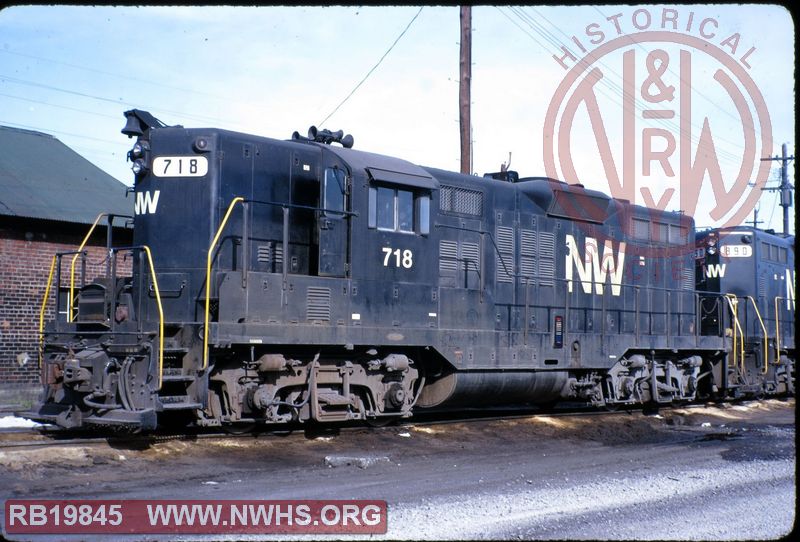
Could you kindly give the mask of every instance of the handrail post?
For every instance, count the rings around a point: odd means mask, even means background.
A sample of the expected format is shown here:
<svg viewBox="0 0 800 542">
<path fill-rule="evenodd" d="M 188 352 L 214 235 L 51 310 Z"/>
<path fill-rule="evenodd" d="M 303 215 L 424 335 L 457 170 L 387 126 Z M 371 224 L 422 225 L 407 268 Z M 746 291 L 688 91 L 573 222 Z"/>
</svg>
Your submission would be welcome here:
<svg viewBox="0 0 800 542">
<path fill-rule="evenodd" d="M 108 258 L 106 261 L 106 277 L 108 277 L 110 273 L 111 261 L 111 252 L 113 241 L 113 229 L 112 225 L 115 215 L 111 214 L 108 214 L 107 219 L 106 251 Z"/>
<path fill-rule="evenodd" d="M 149 247 L 143 244 L 142 248 L 147 257 L 151 277 L 151 281 L 153 285 L 156 298 L 159 315 L 159 352 L 158 365 L 159 369 L 158 374 L 158 385 L 157 390 L 161 390 L 163 379 L 163 361 L 164 339 L 164 314 L 158 284 L 151 253 Z"/>
<path fill-rule="evenodd" d="M 242 288 L 246 290 L 247 284 L 250 257 L 249 246 L 249 220 L 250 210 L 249 203 L 245 201 L 242 203 L 243 211 L 243 220 L 242 226 L 243 230 L 242 237 Z"/>
<path fill-rule="evenodd" d="M 666 294 L 667 310 L 666 318 L 667 346 L 670 347 L 671 345 L 671 337 L 672 333 L 671 326 L 671 318 L 672 314 L 671 307 L 671 292 L 667 290 Z"/>
<path fill-rule="evenodd" d="M 39 332 L 38 367 L 40 371 L 41 384 L 45 384 L 44 375 L 42 371 L 43 367 L 43 354 L 44 332 L 44 320 L 47 302 L 49 297 L 52 280 L 56 264 L 56 256 L 53 256 L 50 268 L 46 287 L 40 311 L 39 328 Z"/>
<path fill-rule="evenodd" d="M 81 254 L 85 246 L 97 225 L 102 217 L 107 215 L 107 213 L 100 213 L 96 218 L 80 245 L 72 259 L 70 273 L 70 291 L 68 301 L 68 322 L 72 322 L 74 318 L 74 280 L 75 264 L 79 254 Z M 85 277 L 85 271 L 84 273 L 84 279 Z"/>
<path fill-rule="evenodd" d="M 766 374 L 768 371 L 768 355 L 769 351 L 768 346 L 768 335 L 767 330 L 756 303 L 754 298 L 751 296 L 746 296 L 751 302 L 753 306 L 764 336 L 763 363 L 762 374 Z"/>
<path fill-rule="evenodd" d="M 733 343 L 734 363 L 739 370 L 742 377 L 744 376 L 744 333 L 738 318 L 738 299 L 736 295 L 732 294 L 725 294 L 725 298 L 730 306 L 733 317 Z M 736 365 L 737 351 L 739 354 L 739 363 Z M 737 344 L 739 347 L 737 350 Z"/>
<path fill-rule="evenodd" d="M 639 302 L 640 286 L 634 286 L 634 303 L 635 325 L 635 341 L 637 348 L 640 343 L 640 323 Z"/>
<path fill-rule="evenodd" d="M 118 253 L 112 249 L 109 252 L 109 262 L 111 265 L 111 270 L 110 283 L 112 286 L 112 290 L 110 298 L 111 303 L 109 308 L 110 326 L 112 333 L 116 328 L 116 312 L 117 304 L 116 287 L 117 265 L 117 257 Z"/>
<path fill-rule="evenodd" d="M 606 326 L 606 291 L 604 288 L 604 293 L 601 297 L 601 335 L 600 339 L 601 345 L 601 355 L 605 356 L 606 354 L 605 344 Z"/>
<path fill-rule="evenodd" d="M 282 301 L 284 305 L 288 304 L 287 292 L 288 286 L 288 273 L 289 251 L 289 208 L 285 206 L 282 208 L 283 218 L 282 245 Z"/>
<path fill-rule="evenodd" d="M 480 232 L 479 255 L 480 260 L 479 264 L 480 266 L 479 279 L 479 296 L 480 304 L 484 302 L 485 279 L 484 275 L 486 271 L 486 264 L 484 250 L 484 232 Z"/>
<path fill-rule="evenodd" d="M 776 295 L 774 302 L 775 308 L 775 312 L 776 348 L 776 356 L 775 363 L 778 364 L 780 363 L 780 350 L 781 346 L 780 341 L 780 329 L 779 306 L 779 300 L 783 300 L 784 298 Z"/>
<path fill-rule="evenodd" d="M 56 265 L 56 307 L 55 316 L 56 326 L 58 329 L 58 324 L 60 316 L 60 302 L 61 280 L 61 272 L 62 256 L 57 253 L 55 257 L 57 262 Z"/>
<path fill-rule="evenodd" d="M 143 315 L 142 313 L 144 284 L 142 284 L 141 279 L 144 275 L 143 270 L 143 260 L 141 251 L 135 251 L 135 257 L 137 261 L 138 269 L 138 275 L 140 278 L 138 291 L 137 308 L 136 317 L 137 315 L 137 328 L 140 333 L 142 330 Z"/>
<path fill-rule="evenodd" d="M 81 278 L 80 283 L 82 289 L 86 284 L 87 261 L 88 257 L 88 250 L 84 250 L 80 255 L 81 257 Z"/>
<path fill-rule="evenodd" d="M 523 326 L 523 340 L 524 346 L 527 346 L 527 341 L 529 318 L 529 277 L 525 276 L 525 320 Z"/>
<path fill-rule="evenodd" d="M 205 370 L 208 365 L 208 337 L 210 321 L 211 272 L 213 257 L 213 252 L 224 228 L 236 204 L 245 202 L 244 197 L 235 197 L 231 202 L 215 234 L 209 247 L 207 255 L 206 278 L 205 304 L 204 315 L 203 338 L 203 357 L 201 370 Z"/>
</svg>

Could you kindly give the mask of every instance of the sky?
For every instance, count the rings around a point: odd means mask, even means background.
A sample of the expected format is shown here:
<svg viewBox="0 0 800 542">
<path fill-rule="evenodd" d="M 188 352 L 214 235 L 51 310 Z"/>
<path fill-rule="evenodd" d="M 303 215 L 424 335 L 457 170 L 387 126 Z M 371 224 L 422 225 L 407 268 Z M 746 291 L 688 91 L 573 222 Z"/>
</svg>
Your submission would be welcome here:
<svg viewBox="0 0 800 542">
<path fill-rule="evenodd" d="M 169 125 L 224 128 L 283 140 L 314 125 L 353 134 L 356 148 L 403 158 L 413 163 L 456 171 L 460 168 L 459 125 L 459 8 L 426 6 L 368 7 L 152 7 L 14 6 L 0 10 L 0 124 L 50 133 L 126 185 L 134 181 L 126 155 L 133 142 L 121 133 L 125 109 L 142 108 Z M 472 8 L 472 171 L 476 174 L 498 171 L 505 161 L 522 176 L 553 176 L 613 194 L 611 177 L 627 162 L 630 166 L 629 198 L 640 204 L 661 202 L 666 211 L 693 208 L 698 226 L 724 225 L 741 213 L 754 218 L 746 199 L 753 189 L 740 183 L 758 180 L 759 158 L 779 154 L 783 142 L 794 155 L 794 27 L 790 13 L 778 5 L 476 6 Z M 763 192 L 758 205 L 759 226 L 783 229 L 777 192 Z M 706 164 L 713 171 L 694 175 L 696 191 L 687 190 L 680 164 Z M 672 110 L 672 118 L 644 118 L 646 110 Z M 595 86 L 580 85 L 594 67 L 601 76 Z M 766 186 L 778 186 L 779 162 L 770 170 Z M 655 31 L 670 32 L 665 41 L 654 40 Z M 573 67 L 589 67 L 568 81 Z M 789 179 L 794 184 L 794 163 L 789 164 Z M 718 163 L 717 186 L 711 181 Z"/>
</svg>

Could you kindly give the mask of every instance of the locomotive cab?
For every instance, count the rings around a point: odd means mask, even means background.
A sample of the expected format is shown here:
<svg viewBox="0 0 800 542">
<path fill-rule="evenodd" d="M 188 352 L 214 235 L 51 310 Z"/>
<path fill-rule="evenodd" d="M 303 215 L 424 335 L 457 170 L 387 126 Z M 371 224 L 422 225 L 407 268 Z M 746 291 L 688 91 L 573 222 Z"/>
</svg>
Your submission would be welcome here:
<svg viewBox="0 0 800 542">
<path fill-rule="evenodd" d="M 698 232 L 696 259 L 696 289 L 701 292 L 701 323 L 704 334 L 715 334 L 719 332 L 732 339 L 734 346 L 731 352 L 728 382 L 733 389 L 741 390 L 761 389 L 789 391 L 793 388 L 794 332 L 795 307 L 794 288 L 794 251 L 791 239 L 777 235 L 773 232 L 750 227 L 736 227 Z"/>
</svg>

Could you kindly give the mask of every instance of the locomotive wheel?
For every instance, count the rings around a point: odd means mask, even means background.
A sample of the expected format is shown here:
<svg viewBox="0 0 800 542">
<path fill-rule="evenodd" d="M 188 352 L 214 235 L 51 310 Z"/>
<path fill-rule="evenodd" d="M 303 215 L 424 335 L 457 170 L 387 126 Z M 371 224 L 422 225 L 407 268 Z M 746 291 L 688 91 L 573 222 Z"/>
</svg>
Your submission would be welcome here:
<svg viewBox="0 0 800 542">
<path fill-rule="evenodd" d="M 399 417 L 388 417 L 384 417 L 366 418 L 366 424 L 371 427 L 375 428 L 379 428 L 388 426 L 392 424 L 397 421 Z"/>
<path fill-rule="evenodd" d="M 242 435 L 254 432 L 256 425 L 255 423 L 247 423 L 243 424 L 224 424 L 221 426 L 224 431 L 229 434 L 234 435 Z"/>
</svg>

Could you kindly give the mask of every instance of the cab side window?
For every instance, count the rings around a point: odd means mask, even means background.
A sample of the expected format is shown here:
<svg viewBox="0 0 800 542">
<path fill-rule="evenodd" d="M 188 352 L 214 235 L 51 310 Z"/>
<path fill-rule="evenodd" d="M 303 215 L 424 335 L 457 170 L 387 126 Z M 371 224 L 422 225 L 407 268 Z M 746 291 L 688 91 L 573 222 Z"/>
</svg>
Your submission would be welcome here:
<svg viewBox="0 0 800 542">
<path fill-rule="evenodd" d="M 322 207 L 327 211 L 344 212 L 344 207 L 345 189 L 346 177 L 345 172 L 338 168 L 326 168 L 324 174 L 324 192 L 323 190 L 324 199 Z"/>
<path fill-rule="evenodd" d="M 430 194 L 421 192 L 417 193 L 411 190 L 382 186 L 374 186 L 369 188 L 369 206 L 368 227 L 380 229 L 378 230 L 427 235 L 430 228 Z"/>
</svg>

